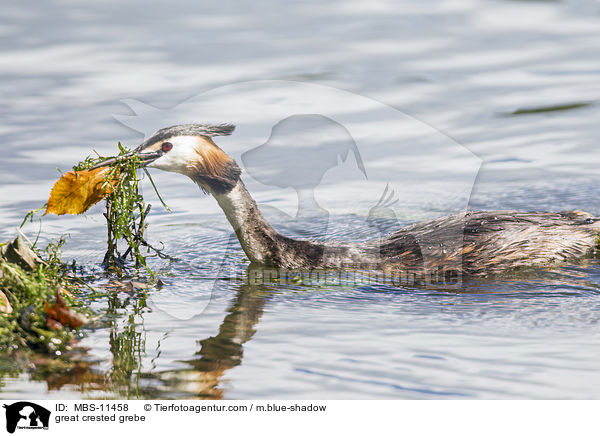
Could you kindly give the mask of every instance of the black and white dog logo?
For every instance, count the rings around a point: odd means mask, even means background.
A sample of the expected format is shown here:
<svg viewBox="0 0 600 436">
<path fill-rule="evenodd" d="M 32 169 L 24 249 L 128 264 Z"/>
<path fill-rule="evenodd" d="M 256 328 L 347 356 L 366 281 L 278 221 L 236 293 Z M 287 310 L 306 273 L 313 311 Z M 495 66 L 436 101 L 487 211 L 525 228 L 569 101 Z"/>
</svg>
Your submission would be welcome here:
<svg viewBox="0 0 600 436">
<path fill-rule="evenodd" d="M 14 433 L 17 428 L 22 429 L 48 429 L 49 421 L 51 412 L 43 407 L 31 402 L 22 401 L 7 405 L 2 406 L 6 409 L 6 428 L 9 433 Z"/>
</svg>

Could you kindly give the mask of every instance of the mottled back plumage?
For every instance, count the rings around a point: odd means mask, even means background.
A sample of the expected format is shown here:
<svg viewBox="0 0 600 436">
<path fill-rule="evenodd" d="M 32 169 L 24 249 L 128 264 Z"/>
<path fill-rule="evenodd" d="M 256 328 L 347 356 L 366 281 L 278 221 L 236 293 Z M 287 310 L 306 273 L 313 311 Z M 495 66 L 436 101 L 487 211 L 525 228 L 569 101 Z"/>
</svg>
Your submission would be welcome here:
<svg viewBox="0 0 600 436">
<path fill-rule="evenodd" d="M 482 276 L 495 274 L 521 267 L 550 266 L 591 254 L 597 250 L 600 224 L 592 215 L 578 211 L 571 211 L 555 213 L 507 211 L 483 211 L 462 213 L 412 225 L 381 240 L 381 257 L 385 268 L 414 268 L 418 269 L 455 268 L 464 275 Z"/>
</svg>

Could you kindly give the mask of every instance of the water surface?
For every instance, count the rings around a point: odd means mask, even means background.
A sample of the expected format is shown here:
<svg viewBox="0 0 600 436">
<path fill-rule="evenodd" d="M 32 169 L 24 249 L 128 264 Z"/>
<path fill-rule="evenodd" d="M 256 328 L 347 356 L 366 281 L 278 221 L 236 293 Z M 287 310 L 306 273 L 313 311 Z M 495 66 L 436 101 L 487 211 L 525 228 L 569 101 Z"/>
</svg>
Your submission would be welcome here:
<svg viewBox="0 0 600 436">
<path fill-rule="evenodd" d="M 0 75 L 2 158 L 0 162 L 0 239 L 14 238 L 15 228 L 27 211 L 43 204 L 60 168 L 65 170 L 95 149 L 108 155 L 119 141 L 136 146 L 144 136 L 114 119 L 133 113 L 151 115 L 156 129 L 172 123 L 173 112 L 150 113 L 139 102 L 164 110 L 191 98 L 201 106 L 184 105 L 180 117 L 238 122 L 238 134 L 217 142 L 243 166 L 246 183 L 276 227 L 288 235 L 355 240 L 374 235 L 382 228 L 369 226 L 367 218 L 388 183 L 395 191 L 394 217 L 384 216 L 378 222 L 387 229 L 465 209 L 583 210 L 600 215 L 599 139 L 600 93 L 600 6 L 596 0 L 530 1 L 491 0 L 372 2 L 231 3 L 227 6 L 193 5 L 182 1 L 149 8 L 142 2 L 88 4 L 58 0 L 34 7 L 12 2 L 0 11 Z M 215 202 L 182 176 L 155 172 L 155 180 L 174 213 L 164 212 L 145 181 L 144 192 L 154 205 L 148 238 L 179 258 L 177 262 L 155 261 L 165 286 L 148 292 L 119 293 L 92 301 L 94 309 L 109 311 L 101 326 L 87 331 L 80 344 L 88 349 L 85 370 L 43 378 L 34 372 L 2 375 L 0 396 L 7 398 L 388 398 L 393 399 L 598 398 L 600 390 L 600 268 L 596 260 L 527 275 L 463 283 L 462 289 L 432 289 L 344 283 L 336 286 L 269 283 L 257 287 L 244 284 L 245 258 Z M 278 97 L 277 89 L 235 84 L 260 80 L 289 80 L 339 89 L 377 101 L 398 112 L 401 133 L 390 133 L 390 119 L 383 119 L 375 106 L 348 105 L 342 113 L 353 132 L 378 132 L 367 147 L 357 140 L 368 178 L 358 165 L 355 152 L 325 172 L 311 196 L 288 180 L 282 187 L 268 177 L 289 161 L 320 166 L 319 139 L 291 146 L 299 130 L 282 130 L 290 153 L 253 160 L 247 153 L 269 140 L 271 121 L 231 110 Z M 74 258 L 90 272 L 100 273 L 106 233 L 99 205 L 84 217 L 45 217 L 41 244 L 68 233 L 64 259 Z M 323 95 L 311 105 L 332 105 Z M 312 207 L 320 219 L 301 214 Z M 29 225 L 25 232 L 36 235 L 37 225 Z M 219 119 L 229 113 L 239 119 Z"/>
</svg>

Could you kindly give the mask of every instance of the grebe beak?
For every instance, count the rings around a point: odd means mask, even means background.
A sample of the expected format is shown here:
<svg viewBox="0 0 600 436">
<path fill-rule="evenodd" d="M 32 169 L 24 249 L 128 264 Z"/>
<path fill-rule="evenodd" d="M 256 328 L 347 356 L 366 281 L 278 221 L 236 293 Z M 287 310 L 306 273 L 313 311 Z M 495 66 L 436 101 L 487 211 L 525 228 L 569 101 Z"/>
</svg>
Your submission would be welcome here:
<svg viewBox="0 0 600 436">
<path fill-rule="evenodd" d="M 160 157 L 165 153 L 161 151 L 143 152 L 136 150 L 136 151 L 112 158 L 103 161 L 97 164 L 90 168 L 90 170 L 96 169 L 100 167 L 108 166 L 113 165 L 120 162 L 126 161 L 134 156 L 138 157 L 142 163 L 141 167 L 146 166 L 154 161 Z"/>
</svg>

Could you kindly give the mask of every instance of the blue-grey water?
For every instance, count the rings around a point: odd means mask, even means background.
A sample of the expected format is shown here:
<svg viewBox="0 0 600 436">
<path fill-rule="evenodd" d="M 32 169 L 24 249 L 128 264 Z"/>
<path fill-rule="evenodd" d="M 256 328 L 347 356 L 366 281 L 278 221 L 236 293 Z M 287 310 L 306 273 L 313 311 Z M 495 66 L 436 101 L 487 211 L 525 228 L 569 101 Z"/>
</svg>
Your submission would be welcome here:
<svg viewBox="0 0 600 436">
<path fill-rule="evenodd" d="M 516 0 L 263 2 L 204 5 L 181 1 L 149 5 L 143 1 L 82 3 L 69 0 L 56 0 L 38 4 L 6 3 L 0 12 L 0 138 L 0 240 L 12 239 L 24 214 L 42 205 L 59 174 L 95 150 L 106 155 L 115 152 L 117 140 L 134 147 L 153 130 L 181 122 L 236 122 L 238 133 L 215 141 L 241 164 L 247 186 L 275 227 L 291 236 L 359 240 L 396 227 L 466 209 L 583 210 L 600 216 L 600 4 L 597 0 L 521 1 Z M 45 378 L 33 371 L 1 375 L 0 398 L 172 398 L 489 399 L 600 398 L 600 266 L 597 260 L 517 276 L 465 282 L 458 290 L 358 283 L 322 284 L 269 282 L 261 286 L 244 283 L 247 262 L 217 204 L 183 176 L 153 171 L 153 177 L 173 213 L 164 211 L 147 181 L 142 182 L 145 196 L 153 204 L 148 239 L 179 260 L 152 260 L 165 285 L 145 292 L 118 292 L 89 302 L 99 312 L 109 308 L 112 315 L 85 332 L 87 371 Z M 84 216 L 44 217 L 40 245 L 67 233 L 63 256 L 106 280 L 100 267 L 105 247 L 105 227 L 100 204 Z M 398 201 L 376 216 L 371 213 L 388 185 Z M 319 134 L 320 122 L 331 128 L 331 142 Z M 23 229 L 33 239 L 39 227 L 34 221 Z"/>
</svg>

